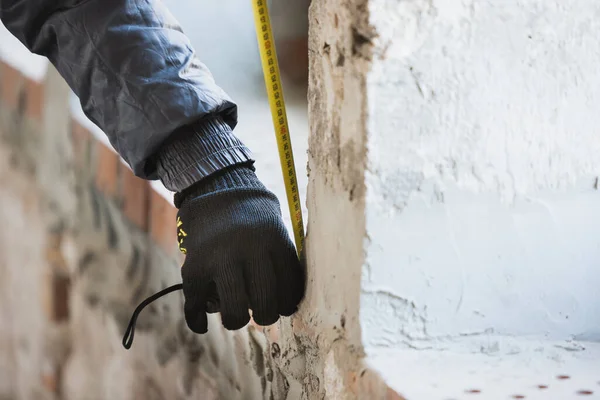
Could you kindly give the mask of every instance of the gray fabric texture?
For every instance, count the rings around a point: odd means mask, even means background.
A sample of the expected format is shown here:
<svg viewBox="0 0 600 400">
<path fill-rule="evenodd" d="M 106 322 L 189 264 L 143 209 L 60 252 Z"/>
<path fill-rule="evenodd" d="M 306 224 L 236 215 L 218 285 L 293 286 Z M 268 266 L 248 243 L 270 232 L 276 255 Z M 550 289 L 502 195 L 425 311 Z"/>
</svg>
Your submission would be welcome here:
<svg viewBox="0 0 600 400">
<path fill-rule="evenodd" d="M 207 67 L 198 60 L 188 38 L 183 33 L 178 23 L 159 0 L 0 0 L 0 20 L 30 51 L 48 58 L 78 96 L 85 115 L 105 132 L 114 148 L 131 167 L 137 176 L 147 179 L 162 179 L 170 190 L 179 191 L 189 186 L 194 182 L 226 166 L 251 160 L 250 151 L 231 133 L 237 122 L 237 107 L 229 97 L 215 82 Z M 175 158 L 162 161 L 155 155 L 167 140 L 180 152 L 166 151 L 162 156 Z M 174 145 L 172 137 L 176 131 L 186 145 Z M 195 167 L 192 160 L 200 160 Z M 162 166 L 160 177 L 158 163 Z"/>
</svg>

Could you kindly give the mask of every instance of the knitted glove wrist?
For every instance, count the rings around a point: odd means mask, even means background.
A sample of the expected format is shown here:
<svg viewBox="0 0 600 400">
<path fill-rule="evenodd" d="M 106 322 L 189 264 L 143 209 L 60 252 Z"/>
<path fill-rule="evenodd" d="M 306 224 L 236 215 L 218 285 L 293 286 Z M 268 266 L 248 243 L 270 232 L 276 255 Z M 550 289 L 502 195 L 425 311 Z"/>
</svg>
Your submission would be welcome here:
<svg viewBox="0 0 600 400">
<path fill-rule="evenodd" d="M 295 312 L 304 294 L 305 278 L 293 244 L 283 222 L 279 203 L 275 195 L 266 189 L 248 165 L 240 165 L 218 172 L 176 195 L 175 203 L 179 210 L 177 217 L 177 232 L 181 251 L 187 255 L 182 269 L 183 287 L 185 302 L 184 311 L 187 324 L 193 332 L 202 333 L 207 331 L 207 312 L 221 312 L 223 325 L 228 329 L 238 329 L 247 324 L 250 318 L 248 310 L 252 310 L 254 321 L 260 325 L 269 325 L 275 323 L 280 315 L 288 316 Z"/>
<path fill-rule="evenodd" d="M 232 189 L 257 189 L 267 191 L 254 172 L 253 162 L 247 162 L 225 168 L 211 175 L 192 185 L 186 189 L 176 193 L 174 197 L 174 206 L 179 209 L 181 205 L 186 197 L 196 197 L 216 192 Z"/>
</svg>

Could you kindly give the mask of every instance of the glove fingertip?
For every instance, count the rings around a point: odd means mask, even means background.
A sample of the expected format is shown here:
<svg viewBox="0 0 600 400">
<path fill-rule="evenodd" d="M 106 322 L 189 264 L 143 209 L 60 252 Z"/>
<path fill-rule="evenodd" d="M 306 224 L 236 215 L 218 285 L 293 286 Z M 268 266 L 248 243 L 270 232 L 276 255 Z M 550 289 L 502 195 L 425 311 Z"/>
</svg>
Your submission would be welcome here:
<svg viewBox="0 0 600 400">
<path fill-rule="evenodd" d="M 184 308 L 185 319 L 188 327 L 194 332 L 198 334 L 202 334 L 207 333 L 208 329 L 208 324 L 207 317 L 206 313 L 202 310 L 198 310 L 189 306 L 187 301 Z"/>
<path fill-rule="evenodd" d="M 254 322 L 260 326 L 269 326 L 274 324 L 279 320 L 279 316 L 277 313 L 273 314 L 268 314 L 264 315 L 253 313 L 253 318 Z"/>
<path fill-rule="evenodd" d="M 244 314 L 240 313 L 234 316 L 227 316 L 222 314 L 222 324 L 226 329 L 231 331 L 240 329 L 247 325 L 250 321 L 250 316 L 248 312 Z"/>
<path fill-rule="evenodd" d="M 284 308 L 280 310 L 281 316 L 288 317 L 292 316 L 292 315 L 298 311 L 298 307 L 296 306 L 292 306 L 294 307 Z"/>
<path fill-rule="evenodd" d="M 300 262 L 296 257 L 295 253 L 289 256 L 283 268 L 280 268 L 278 280 L 280 285 L 279 313 L 283 316 L 290 316 L 296 312 L 297 312 L 299 305 L 303 299 L 305 294 L 306 280 L 306 275 L 305 270 Z"/>
</svg>

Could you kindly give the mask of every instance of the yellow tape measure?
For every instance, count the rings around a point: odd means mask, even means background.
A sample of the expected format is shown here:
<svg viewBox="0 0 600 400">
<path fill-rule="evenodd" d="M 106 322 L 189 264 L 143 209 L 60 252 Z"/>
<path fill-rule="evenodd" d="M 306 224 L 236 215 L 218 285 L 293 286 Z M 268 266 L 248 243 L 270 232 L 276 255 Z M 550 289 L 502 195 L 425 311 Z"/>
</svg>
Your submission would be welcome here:
<svg viewBox="0 0 600 400">
<path fill-rule="evenodd" d="M 280 160 L 286 191 L 288 203 L 298 255 L 304 247 L 304 230 L 301 205 L 297 182 L 295 167 L 287 117 L 282 88 L 278 63 L 267 3 L 268 0 L 253 0 L 253 8 L 255 20 L 255 25 L 264 76 L 277 142 Z"/>
</svg>

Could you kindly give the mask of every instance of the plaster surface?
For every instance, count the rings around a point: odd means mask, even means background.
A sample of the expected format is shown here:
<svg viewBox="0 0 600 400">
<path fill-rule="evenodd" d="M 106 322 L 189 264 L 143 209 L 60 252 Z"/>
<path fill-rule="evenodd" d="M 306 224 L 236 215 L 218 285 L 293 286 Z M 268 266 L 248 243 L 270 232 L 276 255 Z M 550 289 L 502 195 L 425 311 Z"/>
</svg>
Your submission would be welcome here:
<svg viewBox="0 0 600 400">
<path fill-rule="evenodd" d="M 486 1 L 405 1 L 373 0 L 369 2 L 371 22 L 379 35 L 373 39 L 375 56 L 367 80 L 369 111 L 366 219 L 367 241 L 362 283 L 361 316 L 363 339 L 367 350 L 408 348 L 441 349 L 454 340 L 492 334 L 508 336 L 530 335 L 542 340 L 600 340 L 600 194 L 598 180 L 600 165 L 599 63 L 600 5 L 594 1 L 565 2 L 528 0 Z"/>
</svg>

